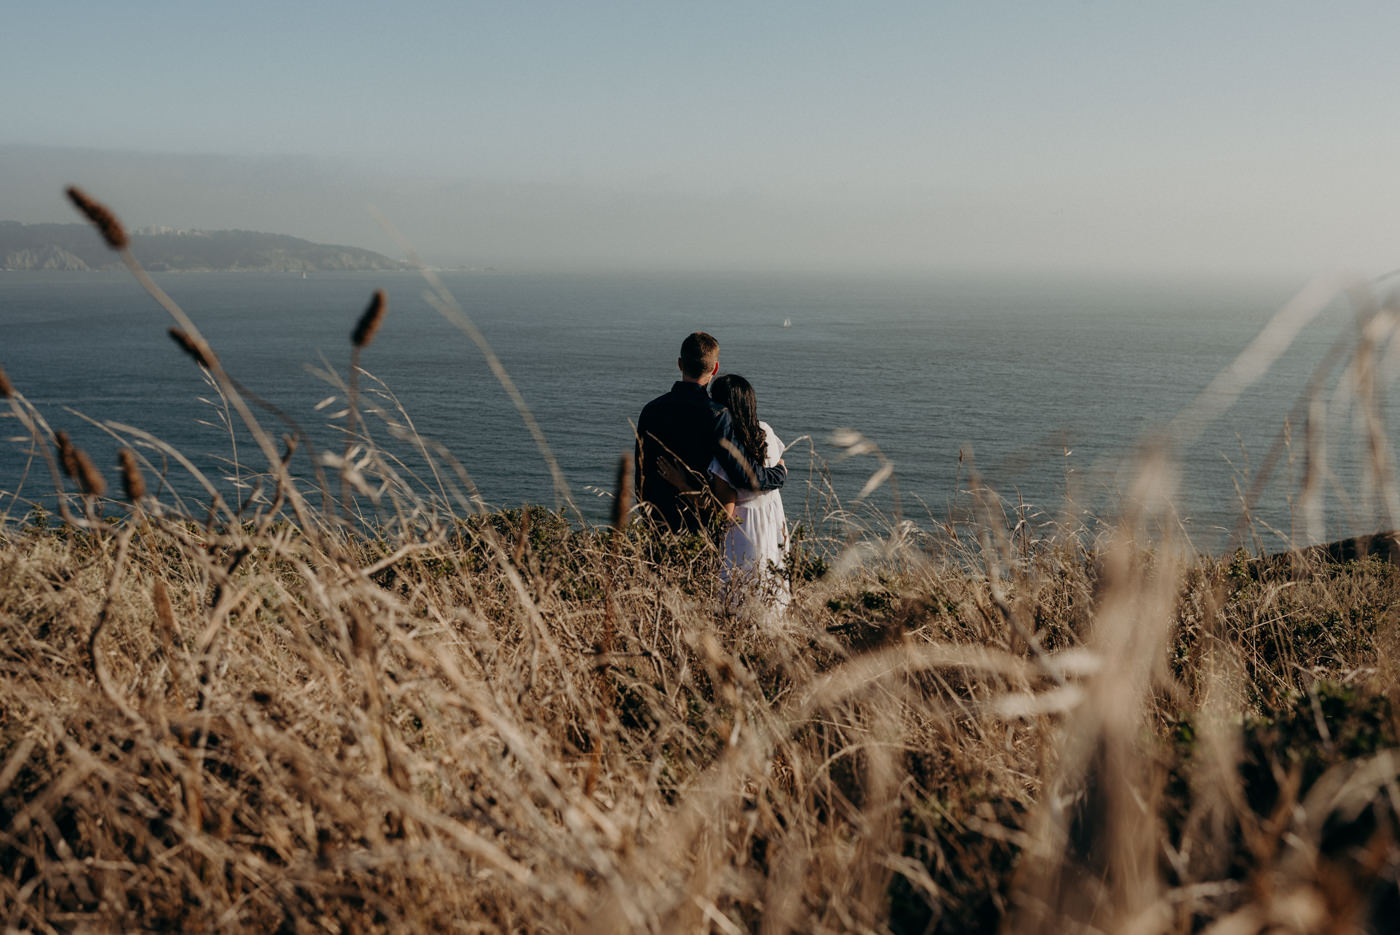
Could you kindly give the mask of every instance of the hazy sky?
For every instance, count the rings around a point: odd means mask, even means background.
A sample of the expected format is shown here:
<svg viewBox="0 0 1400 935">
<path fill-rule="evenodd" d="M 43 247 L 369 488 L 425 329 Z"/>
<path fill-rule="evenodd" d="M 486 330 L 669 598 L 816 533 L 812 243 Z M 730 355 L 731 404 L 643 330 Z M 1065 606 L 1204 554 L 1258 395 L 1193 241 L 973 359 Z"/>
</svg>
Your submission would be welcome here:
<svg viewBox="0 0 1400 935">
<path fill-rule="evenodd" d="M 517 267 L 1281 271 L 1301 275 L 1345 267 L 1375 274 L 1400 266 L 1400 3 L 992 2 L 470 2 L 61 2 L 12 4 L 0 33 L 0 219 L 72 220 L 57 190 L 75 180 L 112 204 L 129 223 L 262 229 L 394 251 L 365 208 L 375 204 L 432 260 Z"/>
</svg>

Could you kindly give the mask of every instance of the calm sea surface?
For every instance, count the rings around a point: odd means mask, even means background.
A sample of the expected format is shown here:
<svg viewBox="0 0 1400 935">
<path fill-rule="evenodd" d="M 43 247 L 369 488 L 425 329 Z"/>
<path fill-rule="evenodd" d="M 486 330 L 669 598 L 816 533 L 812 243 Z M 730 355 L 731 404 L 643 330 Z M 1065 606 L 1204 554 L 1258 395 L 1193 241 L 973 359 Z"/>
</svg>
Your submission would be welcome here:
<svg viewBox="0 0 1400 935">
<path fill-rule="evenodd" d="M 710 330 L 721 341 L 721 370 L 747 375 L 758 392 L 760 413 L 789 444 L 788 513 L 799 516 L 808 503 L 809 466 L 827 464 L 835 494 L 849 502 L 880 464 L 872 454 L 841 460 L 830 433 L 845 426 L 869 437 L 893 464 L 904 516 L 941 522 L 961 503 L 972 464 L 1002 495 L 1055 517 L 1072 493 L 1075 509 L 1110 515 L 1127 480 L 1121 466 L 1231 362 L 1301 283 L 1252 285 L 996 278 L 528 275 L 461 273 L 443 279 L 495 350 L 534 413 L 585 517 L 606 517 L 618 457 L 631 448 L 629 419 L 673 382 L 679 342 L 692 329 Z M 307 424 L 323 424 L 338 405 L 315 406 L 336 391 L 311 370 L 348 368 L 350 331 L 375 287 L 390 293 L 389 314 L 361 364 L 392 389 L 422 435 L 446 446 L 462 462 L 488 503 L 556 502 L 546 462 L 475 344 L 425 302 L 423 281 L 413 274 L 205 274 L 157 277 L 204 331 L 233 375 Z M 0 366 L 55 427 L 67 429 L 116 482 L 115 442 L 77 416 L 136 425 L 170 442 L 218 476 L 231 444 L 199 371 L 166 337 L 170 318 L 125 274 L 0 273 Z M 1338 301 L 1307 327 L 1277 363 L 1195 441 L 1174 451 L 1181 475 L 1176 504 L 1198 546 L 1217 549 L 1239 514 L 1240 498 L 1329 346 L 1353 328 L 1351 307 Z M 1327 384 L 1329 460 L 1328 536 L 1373 531 L 1380 523 L 1358 460 L 1352 413 L 1333 373 Z M 20 515 L 51 486 L 46 472 L 24 475 L 25 445 L 0 441 L 0 512 Z M 1255 513 L 1284 534 L 1295 532 L 1290 503 L 1301 473 L 1301 426 L 1291 464 L 1286 452 Z M 896 508 L 888 484 L 871 499 L 886 512 Z M 19 430 L 10 418 L 0 428 L 7 440 Z"/>
</svg>

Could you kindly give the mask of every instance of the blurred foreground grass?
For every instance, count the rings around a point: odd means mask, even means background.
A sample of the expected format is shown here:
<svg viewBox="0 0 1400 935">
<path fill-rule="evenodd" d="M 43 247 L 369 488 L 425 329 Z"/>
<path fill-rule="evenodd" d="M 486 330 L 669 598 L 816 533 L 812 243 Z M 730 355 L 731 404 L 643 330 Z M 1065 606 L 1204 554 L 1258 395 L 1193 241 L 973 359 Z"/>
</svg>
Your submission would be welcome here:
<svg viewBox="0 0 1400 935">
<path fill-rule="evenodd" d="M 59 516 L 0 514 L 0 909 L 6 931 L 507 932 L 1063 932 L 1208 933 L 1393 931 L 1400 914 L 1400 582 L 1394 537 L 1273 556 L 1200 556 L 1174 530 L 1169 445 L 1146 448 L 1120 514 L 1093 528 L 1032 522 L 971 478 L 969 515 L 920 526 L 843 509 L 817 477 L 790 570 L 795 602 L 785 618 L 727 610 L 719 598 L 713 541 L 667 538 L 629 520 L 623 484 L 610 527 L 574 523 L 564 511 L 485 511 L 463 465 L 422 437 L 382 384 L 361 395 L 359 359 L 385 318 L 386 297 L 378 292 L 353 332 L 349 372 L 333 382 L 344 449 L 318 452 L 311 434 L 225 371 L 191 319 L 141 272 L 112 213 L 75 190 L 69 195 L 177 323 L 171 337 L 204 371 L 239 450 L 228 491 L 139 427 L 100 423 L 121 449 L 124 498 L 111 499 L 96 464 L 0 373 L 6 416 L 53 479 Z M 1349 374 L 1366 428 L 1379 528 L 1400 513 L 1378 392 L 1398 317 L 1378 304 L 1362 327 Z M 568 505 L 567 488 L 531 415 L 481 335 L 430 274 L 431 300 L 476 343 L 515 401 Z M 1215 409 L 1280 346 L 1266 331 L 1188 420 Z M 1325 464 L 1309 433 L 1299 506 L 1306 526 L 1317 529 Z M 181 500 L 168 485 L 174 471 L 204 494 Z"/>
<path fill-rule="evenodd" d="M 217 528 L 135 514 L 103 531 L 12 524 L 0 541 L 0 891 L 8 930 L 541 931 L 1200 931 L 1214 920 L 1293 922 L 1283 931 L 1383 931 L 1398 911 L 1397 619 L 1400 573 L 1384 560 L 1274 562 L 1197 558 L 1161 582 L 1162 555 L 1127 544 L 1053 537 L 1033 541 L 991 581 L 955 543 L 915 538 L 841 576 L 798 580 L 795 611 L 780 623 L 724 616 L 714 590 L 714 553 L 699 542 L 666 543 L 646 532 L 577 529 L 539 509 L 460 521 L 434 542 L 341 533 L 332 556 L 291 525 Z M 1137 657 L 1152 629 L 1163 637 L 1153 659 Z"/>
</svg>

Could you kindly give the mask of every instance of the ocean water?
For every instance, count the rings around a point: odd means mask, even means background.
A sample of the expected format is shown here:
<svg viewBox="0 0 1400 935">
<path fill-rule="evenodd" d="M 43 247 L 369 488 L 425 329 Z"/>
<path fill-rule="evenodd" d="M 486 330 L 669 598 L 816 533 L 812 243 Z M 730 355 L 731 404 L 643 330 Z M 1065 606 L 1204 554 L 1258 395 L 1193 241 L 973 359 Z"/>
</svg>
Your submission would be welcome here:
<svg viewBox="0 0 1400 935">
<path fill-rule="evenodd" d="M 790 517 L 830 506 L 816 492 L 830 489 L 848 507 L 881 462 L 872 453 L 843 459 L 832 430 L 852 428 L 876 444 L 895 473 L 869 500 L 881 513 L 933 524 L 960 515 L 971 470 L 1039 521 L 1114 514 L 1130 481 L 1134 453 L 1154 438 L 1234 359 L 1304 282 L 1242 283 L 975 277 L 453 274 L 443 279 L 499 357 L 541 426 L 583 517 L 599 521 L 608 514 L 618 457 L 631 449 L 631 423 L 644 403 L 671 386 L 680 340 L 693 329 L 708 330 L 721 342 L 721 370 L 744 374 L 757 388 L 760 414 L 788 445 L 792 475 L 784 495 Z M 376 287 L 389 293 L 389 314 L 361 364 L 392 390 L 420 434 L 446 446 L 462 463 L 488 503 L 499 506 L 559 501 L 545 461 L 477 346 L 431 307 L 415 274 L 186 273 L 157 278 L 199 325 L 233 375 L 310 427 L 343 404 L 316 405 L 337 392 L 315 370 L 347 371 L 350 331 Z M 170 318 L 125 274 L 0 273 L 0 366 L 54 426 L 68 430 L 116 483 L 115 441 L 81 418 L 132 424 L 163 438 L 218 476 L 232 476 L 230 436 L 201 373 L 166 336 Z M 1175 503 L 1184 527 L 1202 549 L 1220 548 L 1240 515 L 1241 499 L 1330 346 L 1355 330 L 1353 308 L 1339 299 L 1306 326 L 1274 365 L 1192 441 L 1169 449 L 1180 478 Z M 1324 382 L 1330 472 L 1326 536 L 1373 532 L 1382 522 L 1369 491 L 1348 395 L 1336 367 Z M 1252 512 L 1266 547 L 1297 531 L 1292 505 L 1301 471 L 1301 425 L 1290 425 L 1293 438 Z M 18 516 L 52 489 L 47 470 L 29 469 L 23 443 L 0 441 L 0 511 Z M 244 440 L 234 439 L 244 462 L 258 461 Z M 18 434 L 11 418 L 0 425 L 6 440 Z"/>
</svg>

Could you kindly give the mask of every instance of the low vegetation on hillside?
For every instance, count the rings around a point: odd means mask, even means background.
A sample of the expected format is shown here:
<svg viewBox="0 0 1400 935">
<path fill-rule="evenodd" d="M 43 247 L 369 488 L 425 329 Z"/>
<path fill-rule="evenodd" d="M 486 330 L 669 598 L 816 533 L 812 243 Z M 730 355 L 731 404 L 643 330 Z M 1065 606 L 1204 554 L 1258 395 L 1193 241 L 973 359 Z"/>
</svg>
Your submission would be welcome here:
<svg viewBox="0 0 1400 935">
<path fill-rule="evenodd" d="M 0 910 L 8 931 L 685 932 L 1384 932 L 1400 917 L 1400 575 L 1384 538 L 1347 551 L 1204 557 L 1174 536 L 1164 455 L 1145 454 L 1124 515 L 1091 529 L 1011 511 L 975 480 L 949 523 L 931 529 L 815 496 L 789 565 L 795 603 L 782 619 L 718 599 L 714 544 L 705 537 L 671 538 L 630 519 L 624 467 L 612 523 L 592 526 L 561 510 L 484 511 L 460 465 L 410 432 L 389 431 L 398 415 L 361 398 L 359 360 L 385 314 L 378 295 L 354 330 L 344 400 L 345 449 L 321 451 L 229 374 L 177 305 L 175 337 L 208 376 L 253 446 L 239 490 L 207 489 L 203 509 L 183 508 L 159 481 L 180 458 L 151 437 L 119 432 L 122 492 L 1 373 L 8 435 L 25 434 L 62 489 L 53 514 L 0 501 L 0 771 Z M 77 193 L 75 199 L 117 250 L 124 234 L 109 212 Z"/>
</svg>

